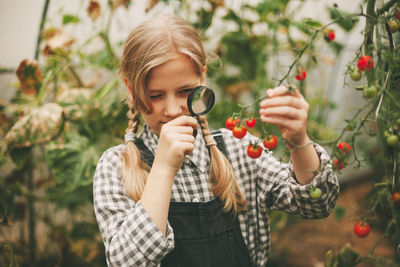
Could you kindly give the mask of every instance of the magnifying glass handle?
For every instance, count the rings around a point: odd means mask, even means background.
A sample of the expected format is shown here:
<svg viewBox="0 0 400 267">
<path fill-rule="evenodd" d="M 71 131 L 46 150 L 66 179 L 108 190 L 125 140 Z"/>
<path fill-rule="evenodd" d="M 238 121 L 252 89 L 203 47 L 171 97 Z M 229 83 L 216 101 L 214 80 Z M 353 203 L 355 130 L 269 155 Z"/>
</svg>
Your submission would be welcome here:
<svg viewBox="0 0 400 267">
<path fill-rule="evenodd" d="M 193 136 L 196 137 L 197 135 L 197 130 L 195 129 L 193 129 Z"/>
</svg>

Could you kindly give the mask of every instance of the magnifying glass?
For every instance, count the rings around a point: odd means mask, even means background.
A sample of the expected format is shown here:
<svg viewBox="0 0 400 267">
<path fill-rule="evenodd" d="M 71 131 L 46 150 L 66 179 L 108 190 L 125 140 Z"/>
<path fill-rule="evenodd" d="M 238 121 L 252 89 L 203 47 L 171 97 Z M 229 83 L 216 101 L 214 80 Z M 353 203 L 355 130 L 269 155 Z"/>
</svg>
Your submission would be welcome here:
<svg viewBox="0 0 400 267">
<path fill-rule="evenodd" d="M 215 96 L 212 90 L 204 86 L 198 86 L 193 89 L 189 95 L 187 99 L 187 104 L 190 115 L 194 117 L 198 120 L 198 116 L 204 115 L 208 113 L 212 108 L 215 102 Z M 196 136 L 197 132 L 195 129 L 193 135 Z"/>
</svg>

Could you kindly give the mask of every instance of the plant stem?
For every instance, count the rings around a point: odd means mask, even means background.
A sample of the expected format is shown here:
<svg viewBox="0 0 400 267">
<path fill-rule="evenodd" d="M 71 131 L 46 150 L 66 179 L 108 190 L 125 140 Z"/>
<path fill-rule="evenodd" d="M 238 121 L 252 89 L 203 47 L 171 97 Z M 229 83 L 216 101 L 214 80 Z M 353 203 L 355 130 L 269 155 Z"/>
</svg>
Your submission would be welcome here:
<svg viewBox="0 0 400 267">
<path fill-rule="evenodd" d="M 398 2 L 398 0 L 392 0 L 390 1 L 385 4 L 384 5 L 383 7 L 377 10 L 377 14 L 380 15 L 389 10 L 392 6 Z"/>
<path fill-rule="evenodd" d="M 42 38 L 41 36 L 45 21 L 47 14 L 48 8 L 50 1 L 51 0 L 46 0 L 44 6 L 44 8 L 42 14 L 39 30 L 37 39 L 37 43 L 36 46 L 34 59 L 37 60 L 38 60 L 39 55 L 39 51 Z"/>
<path fill-rule="evenodd" d="M 367 4 L 366 13 L 365 37 L 364 42 L 364 51 L 366 55 L 371 55 L 369 56 L 373 57 L 373 47 L 374 49 L 373 41 L 373 37 L 374 29 L 376 21 L 375 4 L 376 0 L 368 0 Z M 367 71 L 366 73 L 367 79 L 369 84 L 373 83 L 375 76 L 373 71 Z"/>
</svg>

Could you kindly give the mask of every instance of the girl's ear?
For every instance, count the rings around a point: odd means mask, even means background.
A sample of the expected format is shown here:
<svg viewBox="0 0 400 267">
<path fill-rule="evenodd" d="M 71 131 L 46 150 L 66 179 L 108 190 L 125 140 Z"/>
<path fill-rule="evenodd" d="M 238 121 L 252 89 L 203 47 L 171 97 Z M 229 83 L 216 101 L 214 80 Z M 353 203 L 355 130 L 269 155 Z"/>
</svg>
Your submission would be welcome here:
<svg viewBox="0 0 400 267">
<path fill-rule="evenodd" d="M 201 83 L 204 84 L 205 84 L 206 80 L 207 69 L 207 65 L 205 65 L 203 69 L 203 71 L 201 79 Z"/>
<path fill-rule="evenodd" d="M 123 80 L 126 86 L 129 91 L 129 92 L 133 92 L 132 91 L 129 81 L 125 78 L 123 78 Z"/>
</svg>

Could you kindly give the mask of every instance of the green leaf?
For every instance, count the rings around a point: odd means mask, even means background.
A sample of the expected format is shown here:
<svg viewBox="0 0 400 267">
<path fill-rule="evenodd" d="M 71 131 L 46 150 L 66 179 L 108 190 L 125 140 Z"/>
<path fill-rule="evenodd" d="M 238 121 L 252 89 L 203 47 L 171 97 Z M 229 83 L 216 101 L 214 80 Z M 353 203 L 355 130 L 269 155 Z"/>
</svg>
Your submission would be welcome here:
<svg viewBox="0 0 400 267">
<path fill-rule="evenodd" d="M 65 25 L 71 23 L 78 23 L 80 20 L 77 16 L 69 14 L 65 14 L 64 16 L 63 14 L 63 18 L 62 22 L 64 26 Z"/>
<path fill-rule="evenodd" d="M 322 27 L 322 24 L 318 21 L 314 20 L 310 18 L 304 18 L 302 21 L 303 24 L 309 27 L 314 28 L 318 28 Z"/>
<path fill-rule="evenodd" d="M 341 220 L 345 214 L 346 212 L 345 208 L 339 205 L 336 205 L 334 209 L 334 216 L 336 220 Z"/>
<path fill-rule="evenodd" d="M 328 7 L 328 10 L 330 14 L 331 19 L 335 20 L 337 19 L 341 19 L 336 23 L 346 31 L 348 32 L 352 30 L 357 23 L 358 22 L 358 18 L 354 17 L 349 17 L 350 14 L 344 11 L 338 10 L 340 9 Z"/>
<path fill-rule="evenodd" d="M 27 160 L 31 155 L 31 147 L 16 148 L 16 147 L 9 146 L 9 150 L 10 156 L 13 162 L 16 166 L 20 168 L 24 166 Z"/>
<path fill-rule="evenodd" d="M 343 49 L 344 48 L 343 44 L 333 41 L 335 42 L 329 42 L 328 44 L 331 49 L 337 54 L 335 55 L 339 55 Z"/>
</svg>

